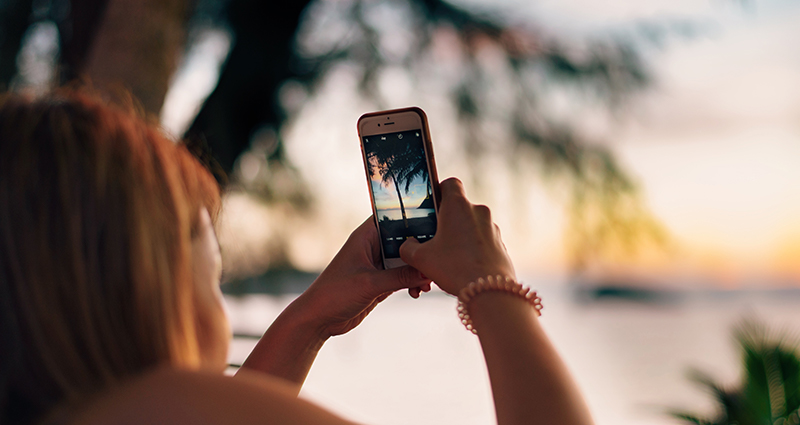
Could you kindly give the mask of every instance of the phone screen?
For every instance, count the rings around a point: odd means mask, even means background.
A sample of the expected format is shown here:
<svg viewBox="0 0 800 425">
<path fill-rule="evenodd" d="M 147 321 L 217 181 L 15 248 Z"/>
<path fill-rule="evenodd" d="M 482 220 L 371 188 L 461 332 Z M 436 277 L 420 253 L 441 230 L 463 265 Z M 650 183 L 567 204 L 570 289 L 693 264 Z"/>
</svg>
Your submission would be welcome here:
<svg viewBox="0 0 800 425">
<path fill-rule="evenodd" d="M 434 236 L 437 222 L 434 201 L 423 139 L 423 132 L 419 129 L 367 136 L 363 138 L 368 174 L 385 258 L 399 258 L 399 247 L 408 237 L 414 237 L 421 242 L 426 242 Z"/>
</svg>

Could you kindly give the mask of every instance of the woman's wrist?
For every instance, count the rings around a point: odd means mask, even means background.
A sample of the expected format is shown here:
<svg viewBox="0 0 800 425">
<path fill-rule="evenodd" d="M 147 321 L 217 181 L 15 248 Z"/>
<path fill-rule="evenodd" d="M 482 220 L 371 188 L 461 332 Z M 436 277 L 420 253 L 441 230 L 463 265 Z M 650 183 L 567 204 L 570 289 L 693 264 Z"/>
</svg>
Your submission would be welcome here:
<svg viewBox="0 0 800 425">
<path fill-rule="evenodd" d="M 526 322 L 530 320 L 536 320 L 538 315 L 531 306 L 521 299 L 502 292 L 488 291 L 476 297 L 469 303 L 469 313 L 472 325 L 481 339 L 485 338 L 487 334 L 504 333 L 517 328 L 518 321 Z"/>
<path fill-rule="evenodd" d="M 315 313 L 320 309 L 314 305 L 314 300 L 312 290 L 307 290 L 299 296 L 288 306 L 284 312 L 288 314 L 287 321 L 287 325 L 292 327 L 294 332 L 301 334 L 306 341 L 307 339 L 309 345 L 319 348 L 330 338 L 331 334 L 327 331 L 328 325 L 324 319 Z"/>
<path fill-rule="evenodd" d="M 541 309 L 543 308 L 540 297 L 528 287 L 519 283 L 511 277 L 498 274 L 479 278 L 471 282 L 458 293 L 458 316 L 464 326 L 473 333 L 477 334 L 470 311 L 470 305 L 475 298 L 479 298 L 491 293 L 503 294 L 511 298 L 516 298 L 517 302 L 524 301 L 528 306 L 537 316 L 541 316 Z"/>
<path fill-rule="evenodd" d="M 516 276 L 513 268 L 507 267 L 482 267 L 469 270 L 465 270 L 454 279 L 452 287 L 454 288 L 452 294 L 457 297 L 460 295 L 461 291 L 468 287 L 472 283 L 477 281 L 482 278 L 485 279 L 489 276 L 496 276 L 498 275 L 509 278 L 516 281 Z"/>
<path fill-rule="evenodd" d="M 315 358 L 325 341 L 320 335 L 311 317 L 305 311 L 304 300 L 297 298 L 275 320 L 256 345 L 240 369 L 240 373 L 252 370 L 269 374 L 284 379 L 297 385 L 297 392 L 302 385 Z"/>
</svg>

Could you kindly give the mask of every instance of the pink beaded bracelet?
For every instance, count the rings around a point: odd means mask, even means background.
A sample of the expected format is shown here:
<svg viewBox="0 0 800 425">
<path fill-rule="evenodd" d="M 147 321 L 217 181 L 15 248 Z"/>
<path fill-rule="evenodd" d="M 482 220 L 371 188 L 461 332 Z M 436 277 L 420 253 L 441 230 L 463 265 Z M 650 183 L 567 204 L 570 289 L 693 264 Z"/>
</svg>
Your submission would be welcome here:
<svg viewBox="0 0 800 425">
<path fill-rule="evenodd" d="M 537 316 L 541 316 L 542 303 L 540 298 L 535 291 L 531 291 L 530 288 L 524 286 L 509 277 L 500 275 L 494 276 L 489 275 L 486 279 L 480 278 L 475 281 L 471 282 L 461 290 L 458 296 L 458 315 L 463 325 L 474 334 L 478 334 L 473 325 L 472 320 L 468 312 L 468 304 L 474 297 L 481 293 L 489 291 L 497 291 L 504 292 L 521 297 L 529 303 L 534 309 Z"/>
</svg>

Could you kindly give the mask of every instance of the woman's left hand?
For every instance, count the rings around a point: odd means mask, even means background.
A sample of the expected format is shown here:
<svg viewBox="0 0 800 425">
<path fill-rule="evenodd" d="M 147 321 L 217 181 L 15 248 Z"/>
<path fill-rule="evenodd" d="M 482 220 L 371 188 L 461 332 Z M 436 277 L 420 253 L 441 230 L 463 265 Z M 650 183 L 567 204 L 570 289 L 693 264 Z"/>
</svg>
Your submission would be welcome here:
<svg viewBox="0 0 800 425">
<path fill-rule="evenodd" d="M 382 301 L 394 292 L 403 289 L 408 289 L 410 295 L 415 298 L 419 297 L 420 293 L 429 291 L 431 282 L 418 271 L 410 266 L 384 270 L 381 263 L 380 242 L 374 219 L 371 217 L 354 230 L 339 252 L 318 278 L 314 282 L 296 301 L 302 305 L 303 313 L 310 315 L 307 319 L 316 324 L 321 339 L 346 333 L 354 328 Z"/>
<path fill-rule="evenodd" d="M 295 384 L 298 393 L 320 348 L 329 337 L 346 333 L 356 327 L 378 304 L 392 293 L 401 289 L 408 289 L 412 297 L 418 297 L 421 291 L 430 291 L 430 280 L 422 276 L 420 272 L 409 266 L 387 270 L 382 270 L 378 232 L 371 217 L 355 230 L 328 266 L 307 290 L 296 299 L 280 314 L 258 342 L 237 374 L 253 370 L 279 377 Z"/>
</svg>

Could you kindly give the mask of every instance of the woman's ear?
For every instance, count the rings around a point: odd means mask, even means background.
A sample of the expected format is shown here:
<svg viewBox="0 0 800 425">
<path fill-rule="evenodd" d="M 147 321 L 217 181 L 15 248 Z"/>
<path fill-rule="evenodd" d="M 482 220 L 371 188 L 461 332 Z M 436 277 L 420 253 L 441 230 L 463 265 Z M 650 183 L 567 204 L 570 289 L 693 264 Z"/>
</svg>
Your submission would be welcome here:
<svg viewBox="0 0 800 425">
<path fill-rule="evenodd" d="M 231 332 L 220 288 L 221 264 L 221 257 L 217 240 L 212 225 L 210 216 L 206 208 L 201 208 L 197 236 L 192 239 L 192 266 L 195 289 L 195 305 L 198 342 L 201 354 L 203 368 L 224 370 L 227 363 L 227 355 Z"/>
</svg>

